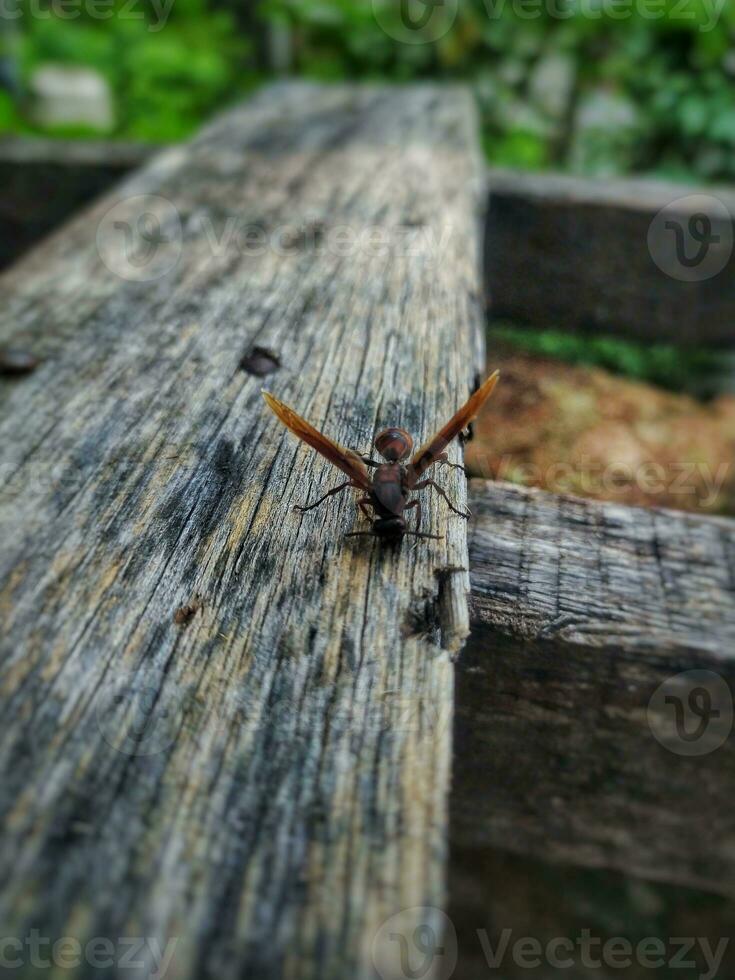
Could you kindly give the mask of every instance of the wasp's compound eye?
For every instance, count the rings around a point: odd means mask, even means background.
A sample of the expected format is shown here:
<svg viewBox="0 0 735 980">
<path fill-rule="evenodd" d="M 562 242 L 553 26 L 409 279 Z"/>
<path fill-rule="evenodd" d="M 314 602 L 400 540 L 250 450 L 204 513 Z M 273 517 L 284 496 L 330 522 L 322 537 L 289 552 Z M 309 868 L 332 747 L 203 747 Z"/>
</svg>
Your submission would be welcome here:
<svg viewBox="0 0 735 980">
<path fill-rule="evenodd" d="M 410 454 L 413 446 L 413 440 L 409 433 L 400 428 L 389 428 L 379 433 L 375 440 L 375 448 L 387 461 L 392 462 L 404 459 Z"/>
</svg>

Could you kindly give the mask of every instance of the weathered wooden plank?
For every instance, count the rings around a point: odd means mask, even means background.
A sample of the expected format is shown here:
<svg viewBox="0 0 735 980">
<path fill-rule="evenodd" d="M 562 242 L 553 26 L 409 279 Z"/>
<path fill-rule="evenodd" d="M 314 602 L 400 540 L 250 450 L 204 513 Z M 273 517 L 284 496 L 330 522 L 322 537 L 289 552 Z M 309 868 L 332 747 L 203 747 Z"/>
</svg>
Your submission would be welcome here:
<svg viewBox="0 0 735 980">
<path fill-rule="evenodd" d="M 33 350 L 43 361 L 35 373 L 0 389 L 4 454 L 0 594 L 5 636 L 0 686 L 6 728 L 0 745 L 1 805 L 5 829 L 0 857 L 4 935 L 23 937 L 34 926 L 48 936 L 177 939 L 170 977 L 358 977 L 371 975 L 371 940 L 384 919 L 403 907 L 441 905 L 454 654 L 468 629 L 466 525 L 428 498 L 423 525 L 447 538 L 393 551 L 342 534 L 359 524 L 352 499 L 300 517 L 290 507 L 338 483 L 338 474 L 291 438 L 262 405 L 259 379 L 238 367 L 253 342 L 276 353 L 281 365 L 267 386 L 335 438 L 365 450 L 378 426 L 394 422 L 424 436 L 468 395 L 482 348 L 477 222 L 482 184 L 471 99 L 462 89 L 313 87 L 279 85 L 213 123 L 192 145 L 165 153 L 19 264 L 2 281 L 2 341 Z M 440 479 L 460 504 L 466 492 L 455 470 Z"/>
<path fill-rule="evenodd" d="M 637 949 L 656 949 L 663 969 L 681 954 L 681 937 L 693 937 L 686 954 L 696 976 L 731 976 L 735 965 L 731 936 L 735 897 L 730 801 L 735 787 L 733 735 L 717 747 L 727 728 L 713 719 L 701 746 L 712 750 L 700 756 L 681 755 L 672 708 L 662 702 L 662 694 L 684 697 L 696 686 L 690 682 L 667 687 L 657 695 L 650 721 L 669 748 L 655 738 L 647 713 L 652 694 L 667 677 L 696 667 L 719 674 L 733 690 L 735 609 L 732 569 L 735 523 L 587 501 L 472 480 L 469 497 L 475 517 L 470 547 L 474 631 L 457 669 L 453 790 L 450 807 L 449 915 L 455 929 L 459 959 L 453 980 L 472 980 L 496 972 L 505 977 L 526 977 L 538 943 L 539 976 L 605 974 L 640 980 L 651 974 L 651 964 Z M 696 733 L 697 717 L 686 717 L 687 731 Z"/>
<path fill-rule="evenodd" d="M 0 139 L 0 182 L 3 192 L 0 202 L 0 268 L 4 268 L 76 211 L 149 159 L 155 148 L 142 144 L 92 140 L 70 141 L 32 137 L 6 137 Z"/>
<path fill-rule="evenodd" d="M 489 199 L 485 253 L 486 281 L 493 314 L 540 326 L 602 331 L 647 341 L 732 347 L 735 341 L 732 326 L 735 315 L 735 250 L 733 246 L 734 194 L 723 188 L 703 189 L 639 179 L 610 181 L 491 171 L 488 177 Z M 671 207 L 657 222 L 653 233 L 650 226 L 662 208 Z M 681 238 L 684 260 L 677 251 L 677 237 Z M 676 223 L 682 231 L 665 227 L 667 221 Z"/>
<path fill-rule="evenodd" d="M 455 759 L 451 810 L 452 842 L 466 899 L 468 868 L 490 864 L 498 852 L 511 852 L 524 858 L 579 868 L 607 868 L 646 879 L 735 897 L 735 852 L 730 802 L 735 788 L 735 740 L 732 734 L 732 690 L 735 683 L 735 525 L 733 521 L 599 503 L 473 480 L 469 500 L 475 517 L 471 537 L 473 635 L 459 664 L 456 682 Z M 681 704 L 683 728 L 677 730 L 676 707 L 666 696 Z"/>
</svg>

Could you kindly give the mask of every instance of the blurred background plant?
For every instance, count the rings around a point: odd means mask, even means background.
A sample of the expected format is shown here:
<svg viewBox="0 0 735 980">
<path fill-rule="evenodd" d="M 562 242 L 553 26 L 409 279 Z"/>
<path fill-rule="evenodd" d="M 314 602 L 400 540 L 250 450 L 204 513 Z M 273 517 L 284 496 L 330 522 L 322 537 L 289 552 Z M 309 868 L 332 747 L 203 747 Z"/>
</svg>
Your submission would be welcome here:
<svg viewBox="0 0 735 980">
<path fill-rule="evenodd" d="M 397 11 L 395 0 L 176 0 L 169 5 L 148 0 L 108 0 L 103 20 L 89 14 L 97 8 L 79 0 L 71 9 L 48 0 L 35 0 L 33 11 L 6 23 L 17 28 L 20 74 L 27 83 L 42 65 L 87 66 L 107 79 L 114 103 L 113 136 L 166 142 L 187 136 L 212 112 L 273 73 L 287 71 L 324 80 L 354 78 L 401 81 L 429 77 L 469 80 L 481 106 L 486 154 L 495 165 L 535 169 L 548 167 L 595 175 L 643 172 L 673 179 L 735 180 L 735 4 L 710 0 L 642 0 L 621 6 L 598 0 L 564 0 L 529 7 L 510 0 L 458 0 L 457 15 L 445 35 L 423 44 L 403 44 L 380 27 Z M 69 127 L 39 126 L 9 94 L 1 93 L 0 129 L 69 133 Z"/>
<path fill-rule="evenodd" d="M 205 0 L 173 0 L 168 19 L 156 13 L 165 7 L 127 0 L 108 0 L 103 20 L 86 12 L 84 2 L 76 5 L 77 17 L 61 16 L 59 5 L 36 3 L 34 15 L 27 13 L 5 25 L 15 30 L 5 43 L 11 45 L 20 69 L 21 95 L 0 91 L 0 130 L 66 137 L 109 135 L 129 139 L 166 142 L 186 138 L 216 108 L 252 86 L 257 81 L 247 62 L 252 40 L 235 29 L 234 17 L 228 10 L 214 7 Z M 34 81 L 47 65 L 59 69 L 89 69 L 106 82 L 114 104 L 110 126 L 41 122 L 33 114 Z"/>
</svg>

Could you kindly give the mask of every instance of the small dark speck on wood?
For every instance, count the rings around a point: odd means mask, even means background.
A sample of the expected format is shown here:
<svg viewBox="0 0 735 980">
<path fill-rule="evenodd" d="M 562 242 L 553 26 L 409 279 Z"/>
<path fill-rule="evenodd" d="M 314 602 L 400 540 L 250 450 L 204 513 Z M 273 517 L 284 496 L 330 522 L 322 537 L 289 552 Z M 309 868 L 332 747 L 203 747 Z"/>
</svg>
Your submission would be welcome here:
<svg viewBox="0 0 735 980">
<path fill-rule="evenodd" d="M 28 374 L 35 370 L 39 363 L 38 358 L 28 351 L 17 348 L 0 348 L 0 374 L 7 376 L 19 376 Z"/>
<path fill-rule="evenodd" d="M 173 617 L 174 623 L 178 625 L 188 625 L 195 615 L 201 609 L 201 600 L 196 596 L 190 603 L 183 605 L 176 610 Z"/>
<path fill-rule="evenodd" d="M 243 356 L 240 362 L 240 367 L 247 372 L 258 377 L 264 377 L 273 373 L 279 369 L 281 365 L 280 359 L 272 351 L 260 346 L 254 346 Z"/>
</svg>

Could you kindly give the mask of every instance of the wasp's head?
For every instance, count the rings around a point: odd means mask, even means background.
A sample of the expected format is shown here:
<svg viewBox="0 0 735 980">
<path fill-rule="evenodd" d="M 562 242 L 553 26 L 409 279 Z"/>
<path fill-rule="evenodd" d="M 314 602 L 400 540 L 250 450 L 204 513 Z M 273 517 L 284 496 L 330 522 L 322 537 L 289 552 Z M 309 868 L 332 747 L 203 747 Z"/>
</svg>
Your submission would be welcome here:
<svg viewBox="0 0 735 980">
<path fill-rule="evenodd" d="M 407 458 L 413 449 L 413 440 L 409 433 L 402 428 L 392 427 L 384 430 L 378 434 L 374 442 L 375 449 L 389 462 L 395 462 Z"/>
<path fill-rule="evenodd" d="M 376 519 L 373 524 L 373 533 L 380 538 L 396 541 L 402 537 L 406 528 L 405 522 L 402 517 L 396 515 L 389 517 Z"/>
</svg>

